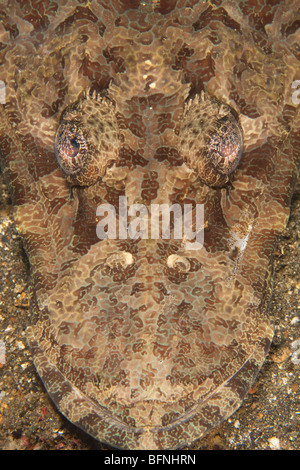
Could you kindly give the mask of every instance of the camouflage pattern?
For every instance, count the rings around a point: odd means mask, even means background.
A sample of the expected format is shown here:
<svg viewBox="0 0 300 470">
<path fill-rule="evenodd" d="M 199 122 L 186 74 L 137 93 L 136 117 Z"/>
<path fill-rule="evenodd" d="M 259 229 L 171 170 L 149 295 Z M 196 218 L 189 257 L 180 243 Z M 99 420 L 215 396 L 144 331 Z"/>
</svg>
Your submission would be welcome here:
<svg viewBox="0 0 300 470">
<path fill-rule="evenodd" d="M 273 324 L 267 313 L 272 284 L 272 258 L 278 238 L 289 218 L 289 206 L 299 167 L 299 109 L 293 99 L 293 82 L 299 78 L 299 6 L 297 1 L 229 0 L 198 1 L 194 0 L 29 1 L 3 0 L 0 9 L 0 79 L 6 83 L 6 104 L 0 106 L 0 144 L 2 169 L 11 189 L 15 220 L 31 265 L 32 301 L 32 322 L 27 331 L 35 366 L 55 404 L 69 420 L 102 442 L 124 449 L 173 449 L 186 446 L 228 417 L 239 407 L 263 362 L 273 336 Z M 186 239 L 99 239 L 96 233 L 98 205 L 113 204 L 119 221 L 118 200 L 126 195 L 129 205 L 141 203 L 148 209 L 153 204 L 204 204 L 204 248 L 187 251 Z M 215 141 L 230 160 L 214 159 Z M 225 117 L 222 125 L 214 116 Z"/>
</svg>

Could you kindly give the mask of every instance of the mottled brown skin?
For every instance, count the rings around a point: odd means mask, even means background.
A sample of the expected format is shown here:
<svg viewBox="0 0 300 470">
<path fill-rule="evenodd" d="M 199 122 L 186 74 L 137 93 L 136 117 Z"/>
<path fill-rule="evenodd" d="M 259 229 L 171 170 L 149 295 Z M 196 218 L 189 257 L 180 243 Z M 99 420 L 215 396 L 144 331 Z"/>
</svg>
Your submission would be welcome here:
<svg viewBox="0 0 300 470">
<path fill-rule="evenodd" d="M 1 108 L 1 142 L 2 168 L 11 188 L 15 219 L 31 264 L 32 296 L 32 324 L 28 329 L 28 338 L 36 367 L 51 397 L 65 416 L 94 437 L 113 446 L 128 449 L 173 449 L 187 445 L 227 418 L 241 403 L 263 362 L 273 335 L 273 328 L 267 308 L 271 292 L 272 257 L 277 240 L 288 219 L 290 201 L 299 168 L 299 110 L 292 100 L 292 82 L 299 78 L 298 1 L 292 1 L 239 1 L 148 1 L 76 2 L 72 1 L 15 2 L 1 8 L 0 52 L 2 64 L 0 78 L 6 82 L 7 102 Z M 117 204 L 119 195 L 127 195 L 129 204 L 140 202 L 147 206 L 152 203 L 203 203 L 205 208 L 204 248 L 187 252 L 184 240 L 99 240 L 96 235 L 96 207 L 102 203 Z M 192 162 L 197 158 L 186 153 L 186 138 L 195 151 L 201 133 L 182 135 L 189 101 L 203 92 L 234 109 L 239 117 L 244 136 L 243 156 L 238 167 L 223 184 L 212 185 Z M 91 134 L 98 128 L 103 143 L 95 139 L 89 158 L 93 168 L 92 185 L 81 175 L 76 181 L 64 174 L 55 157 L 54 142 L 63 111 L 80 100 L 98 103 L 99 96 L 112 103 L 110 109 L 117 124 L 110 137 L 117 143 L 109 147 L 108 133 L 101 133 L 98 118 L 88 124 Z"/>
</svg>

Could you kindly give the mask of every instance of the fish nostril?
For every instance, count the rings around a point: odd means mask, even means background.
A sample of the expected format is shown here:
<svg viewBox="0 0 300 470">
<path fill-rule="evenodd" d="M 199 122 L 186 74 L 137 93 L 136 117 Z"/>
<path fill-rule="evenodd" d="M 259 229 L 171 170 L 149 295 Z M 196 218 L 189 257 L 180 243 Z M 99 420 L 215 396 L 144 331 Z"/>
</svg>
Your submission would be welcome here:
<svg viewBox="0 0 300 470">
<path fill-rule="evenodd" d="M 119 251 L 119 252 L 109 255 L 106 260 L 106 264 L 111 268 L 121 268 L 125 269 L 126 268 L 134 263 L 134 259 L 133 255 L 129 252 L 123 251 Z"/>
<path fill-rule="evenodd" d="M 189 260 L 185 257 L 179 255 L 173 254 L 167 257 L 167 266 L 170 268 L 176 269 L 178 271 L 183 273 L 187 273 L 190 271 L 191 267 Z"/>
</svg>

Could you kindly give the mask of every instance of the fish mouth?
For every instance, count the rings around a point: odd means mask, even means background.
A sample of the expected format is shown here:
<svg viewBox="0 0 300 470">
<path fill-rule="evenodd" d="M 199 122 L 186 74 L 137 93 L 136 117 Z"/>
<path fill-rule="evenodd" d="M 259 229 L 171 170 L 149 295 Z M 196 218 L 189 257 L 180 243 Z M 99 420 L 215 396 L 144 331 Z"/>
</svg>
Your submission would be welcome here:
<svg viewBox="0 0 300 470">
<path fill-rule="evenodd" d="M 240 369 L 200 401 L 192 401 L 189 396 L 183 397 L 181 401 L 190 399 L 190 405 L 184 413 L 176 412 L 180 401 L 168 403 L 163 400 L 141 400 L 123 407 L 121 414 L 121 405 L 115 400 L 113 404 L 115 408 L 108 409 L 104 402 L 102 406 L 97 401 L 74 385 L 57 367 L 50 362 L 48 357 L 40 347 L 29 328 L 28 333 L 30 348 L 34 357 L 34 362 L 38 372 L 52 400 L 62 414 L 75 425 L 91 436 L 99 441 L 117 449 L 132 450 L 172 450 L 181 448 L 204 436 L 211 428 L 215 427 L 228 417 L 239 407 L 255 378 L 263 362 L 270 343 L 270 338 L 266 337 L 258 344 L 252 355 L 242 364 Z"/>
</svg>

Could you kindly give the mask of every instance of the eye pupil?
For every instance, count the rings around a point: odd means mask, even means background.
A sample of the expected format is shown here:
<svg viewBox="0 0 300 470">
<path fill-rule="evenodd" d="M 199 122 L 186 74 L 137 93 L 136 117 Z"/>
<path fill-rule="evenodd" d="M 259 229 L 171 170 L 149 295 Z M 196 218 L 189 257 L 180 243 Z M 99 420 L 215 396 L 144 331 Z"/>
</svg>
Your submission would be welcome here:
<svg viewBox="0 0 300 470">
<path fill-rule="evenodd" d="M 75 157 L 78 153 L 80 149 L 80 143 L 78 143 L 76 139 L 74 139 L 74 138 L 70 140 L 70 145 L 71 143 L 70 150 L 70 157 Z"/>
<path fill-rule="evenodd" d="M 80 127 L 79 127 L 77 122 L 67 121 L 66 122 L 62 121 L 59 126 L 55 139 L 55 152 L 58 163 L 67 175 L 73 175 L 81 170 L 87 158 L 87 147 L 85 135 Z"/>
</svg>

